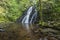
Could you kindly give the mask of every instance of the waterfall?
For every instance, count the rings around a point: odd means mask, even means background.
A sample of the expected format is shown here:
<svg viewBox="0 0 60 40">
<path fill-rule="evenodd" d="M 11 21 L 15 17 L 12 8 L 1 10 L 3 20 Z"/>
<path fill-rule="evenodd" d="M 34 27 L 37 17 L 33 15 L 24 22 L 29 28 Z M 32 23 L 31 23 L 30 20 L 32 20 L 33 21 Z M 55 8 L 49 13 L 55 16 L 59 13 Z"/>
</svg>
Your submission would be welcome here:
<svg viewBox="0 0 60 40">
<path fill-rule="evenodd" d="M 33 18 L 36 22 L 37 12 L 37 10 L 35 8 L 35 12 L 32 17 L 30 23 L 33 23 Z"/>
<path fill-rule="evenodd" d="M 37 11 L 35 7 L 36 6 L 33 6 L 29 7 L 27 11 L 26 10 L 25 15 L 21 15 L 23 16 L 21 21 L 19 22 L 24 23 L 34 23 L 36 21 L 37 15 Z"/>
<path fill-rule="evenodd" d="M 37 13 L 38 15 L 35 5 L 30 7 L 23 13 L 22 17 L 17 20 L 17 22 L 22 23 L 22 24 L 25 23 L 29 23 L 29 24 L 37 22 L 38 19 L 37 20 L 37 16 L 38 18 Z"/>
<path fill-rule="evenodd" d="M 34 6 L 32 6 L 28 9 L 27 14 L 24 18 L 23 17 L 22 23 L 29 23 L 29 18 L 32 11 L 32 7 Z"/>
</svg>

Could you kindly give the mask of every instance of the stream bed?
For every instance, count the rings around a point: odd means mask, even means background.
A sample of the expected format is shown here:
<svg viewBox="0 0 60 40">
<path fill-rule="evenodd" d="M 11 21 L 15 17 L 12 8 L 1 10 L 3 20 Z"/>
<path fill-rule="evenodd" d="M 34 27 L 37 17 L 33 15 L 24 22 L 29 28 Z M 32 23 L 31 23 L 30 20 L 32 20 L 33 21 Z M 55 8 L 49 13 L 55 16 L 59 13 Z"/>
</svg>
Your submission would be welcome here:
<svg viewBox="0 0 60 40">
<path fill-rule="evenodd" d="M 15 23 L 9 23 L 5 24 L 0 24 L 0 40 L 60 40 L 60 30 L 53 29 L 48 27 L 49 28 L 42 27 L 36 24 L 27 24 Z"/>
</svg>

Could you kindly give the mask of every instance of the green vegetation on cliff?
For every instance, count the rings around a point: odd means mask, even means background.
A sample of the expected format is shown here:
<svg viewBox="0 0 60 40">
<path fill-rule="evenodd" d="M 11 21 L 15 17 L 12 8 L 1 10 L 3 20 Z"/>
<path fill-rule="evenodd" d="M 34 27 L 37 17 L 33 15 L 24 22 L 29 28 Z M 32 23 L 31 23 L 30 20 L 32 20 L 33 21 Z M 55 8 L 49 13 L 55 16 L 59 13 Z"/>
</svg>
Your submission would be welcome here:
<svg viewBox="0 0 60 40">
<path fill-rule="evenodd" d="M 42 25 L 47 24 L 44 22 L 50 22 L 54 21 L 54 23 L 59 23 L 60 25 L 60 0 L 39 0 L 41 1 L 37 0 L 33 0 L 32 2 L 32 0 L 28 1 L 30 0 L 0 0 L 0 23 L 3 22 L 13 22 L 17 20 L 17 18 L 21 17 L 25 10 L 28 8 L 29 8 L 32 4 L 33 6 L 35 1 L 37 9 L 39 12 L 40 18 L 41 18 L 39 22 L 40 25 L 42 23 Z M 43 22 L 41 22 L 41 21 L 42 21 Z"/>
</svg>

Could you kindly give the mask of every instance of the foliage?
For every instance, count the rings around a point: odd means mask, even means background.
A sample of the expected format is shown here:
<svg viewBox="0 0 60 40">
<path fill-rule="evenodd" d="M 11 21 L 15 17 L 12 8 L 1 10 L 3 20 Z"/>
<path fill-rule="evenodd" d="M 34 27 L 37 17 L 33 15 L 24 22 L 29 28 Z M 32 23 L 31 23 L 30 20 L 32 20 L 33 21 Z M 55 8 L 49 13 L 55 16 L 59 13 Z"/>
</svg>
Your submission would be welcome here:
<svg viewBox="0 0 60 40">
<path fill-rule="evenodd" d="M 0 0 L 1 4 L 0 2 L 0 22 L 4 22 L 7 21 L 5 22 L 9 21 L 7 22 L 12 21 L 16 21 L 16 19 L 22 15 L 22 14 L 26 9 L 27 8 L 31 5 L 30 2 L 31 1 L 25 0 Z"/>
<path fill-rule="evenodd" d="M 11 22 L 11 21 L 16 21 L 17 18 L 21 17 L 22 15 L 27 8 L 29 8 L 32 5 L 36 4 L 37 7 L 37 9 L 40 12 L 40 17 L 43 20 L 42 23 L 44 23 L 50 21 L 60 22 L 59 20 L 60 20 L 60 0 L 41 0 L 41 2 L 39 2 L 39 0 L 30 0 L 30 1 L 29 0 L 0 0 L 0 22 Z M 41 25 L 41 20 L 39 21 Z M 41 4 L 41 6 L 39 4 Z M 41 7 L 41 9 L 39 9 Z M 41 14 L 43 14 L 41 15 Z M 37 4 L 36 3 L 37 3 Z"/>
<path fill-rule="evenodd" d="M 59 19 L 60 20 L 60 7 L 59 7 L 60 6 L 60 0 L 46 0 L 45 2 L 44 0 L 39 0 L 43 2 L 40 2 L 42 6 L 39 7 L 39 8 L 41 7 L 42 9 L 40 9 L 40 15 L 42 14 L 42 16 L 40 18 L 42 18 L 43 21 L 41 22 L 41 19 L 40 21 L 39 24 L 43 24 L 43 22 L 45 23 L 50 21 L 50 22 L 53 22 L 54 21 L 55 23 L 57 22 L 60 23 Z M 41 11 L 42 10 L 42 11 Z M 42 12 L 42 13 L 41 13 Z"/>
</svg>

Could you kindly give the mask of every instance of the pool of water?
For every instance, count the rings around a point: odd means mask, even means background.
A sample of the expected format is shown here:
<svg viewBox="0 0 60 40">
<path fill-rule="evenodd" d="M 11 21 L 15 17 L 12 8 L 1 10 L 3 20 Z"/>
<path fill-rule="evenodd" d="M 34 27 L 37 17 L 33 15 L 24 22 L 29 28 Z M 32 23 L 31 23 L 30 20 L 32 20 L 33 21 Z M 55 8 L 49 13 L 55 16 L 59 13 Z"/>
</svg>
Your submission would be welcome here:
<svg viewBox="0 0 60 40">
<path fill-rule="evenodd" d="M 58 30 L 53 29 L 51 28 L 47 28 L 43 27 L 42 29 L 42 27 L 37 25 L 38 24 L 27 24 L 15 23 L 8 23 L 6 24 L 1 24 L 0 27 L 0 40 L 60 40 L 60 31 Z M 3 27 L 3 28 L 2 29 L 2 27 Z M 3 30 L 3 31 L 2 32 L 2 30 Z"/>
</svg>

